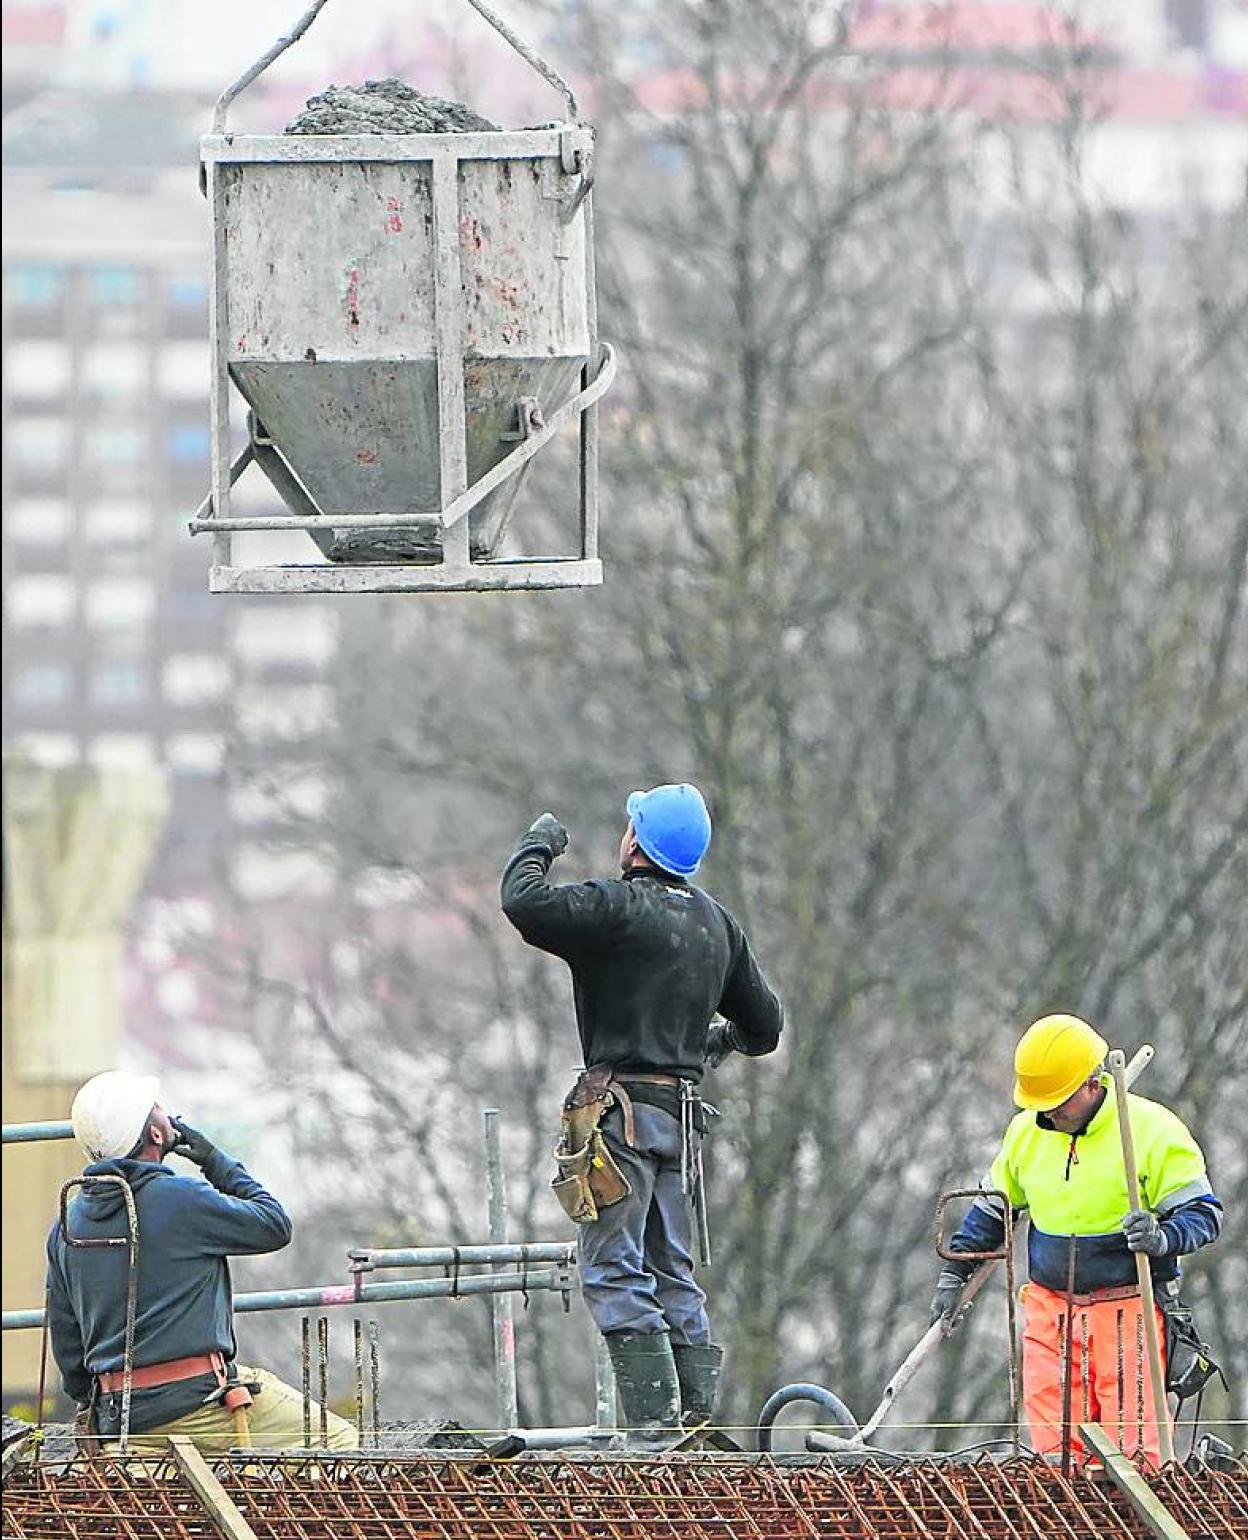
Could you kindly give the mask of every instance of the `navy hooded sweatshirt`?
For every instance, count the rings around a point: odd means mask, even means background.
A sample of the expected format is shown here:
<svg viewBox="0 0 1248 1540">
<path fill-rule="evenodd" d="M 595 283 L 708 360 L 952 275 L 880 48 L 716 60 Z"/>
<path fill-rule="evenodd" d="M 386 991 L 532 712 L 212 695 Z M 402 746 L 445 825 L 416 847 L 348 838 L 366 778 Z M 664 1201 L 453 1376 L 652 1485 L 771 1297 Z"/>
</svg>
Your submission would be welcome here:
<svg viewBox="0 0 1248 1540">
<path fill-rule="evenodd" d="M 135 1195 L 139 1242 L 138 1283 L 134 1357 L 136 1367 L 217 1351 L 232 1362 L 235 1352 L 228 1256 L 275 1252 L 290 1242 L 292 1225 L 282 1206 L 235 1160 L 216 1149 L 203 1169 L 207 1181 L 179 1175 L 162 1164 L 118 1157 L 87 1166 L 84 1176 L 123 1175 Z M 48 1311 L 52 1347 L 66 1393 L 81 1405 L 91 1401 L 95 1375 L 123 1368 L 127 1287 L 127 1247 L 78 1249 L 67 1246 L 59 1219 L 48 1236 Z M 131 1428 L 134 1433 L 161 1426 L 199 1407 L 217 1386 L 211 1373 L 188 1380 L 132 1392 Z M 80 1190 L 68 1206 L 69 1233 L 76 1239 L 127 1235 L 124 1194 L 114 1183 Z M 99 1432 L 114 1435 L 120 1426 L 121 1391 L 97 1397 Z"/>
</svg>

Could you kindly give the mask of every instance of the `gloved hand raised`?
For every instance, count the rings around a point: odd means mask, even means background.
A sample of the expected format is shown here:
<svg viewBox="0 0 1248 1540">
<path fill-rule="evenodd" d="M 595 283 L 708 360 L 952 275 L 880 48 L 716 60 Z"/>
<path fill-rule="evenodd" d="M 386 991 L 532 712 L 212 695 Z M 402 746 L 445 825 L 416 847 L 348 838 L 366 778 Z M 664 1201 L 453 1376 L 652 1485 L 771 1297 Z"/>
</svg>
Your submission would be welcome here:
<svg viewBox="0 0 1248 1540">
<path fill-rule="evenodd" d="M 569 834 L 553 813 L 545 812 L 536 819 L 527 832 L 526 837 L 530 842 L 544 844 L 554 859 L 565 853 L 569 843 Z"/>
<path fill-rule="evenodd" d="M 177 1141 L 170 1152 L 179 1155 L 202 1169 L 216 1151 L 216 1146 L 204 1135 L 177 1117 L 171 1117 L 170 1121 L 178 1136 Z"/>
<path fill-rule="evenodd" d="M 704 1055 L 704 1064 L 711 1069 L 717 1069 L 733 1051 L 739 1051 L 740 1046 L 736 1038 L 734 1022 L 729 1021 L 714 1022 L 709 1029 L 706 1048 Z"/>
<path fill-rule="evenodd" d="M 1129 1250 L 1133 1253 L 1143 1253 L 1155 1257 L 1161 1257 L 1167 1254 L 1169 1247 L 1168 1239 L 1156 1215 L 1149 1211 L 1136 1209 L 1128 1212 L 1121 1225 Z"/>
<path fill-rule="evenodd" d="M 929 1324 L 944 1323 L 947 1334 L 953 1331 L 959 1323 L 963 1309 L 962 1300 L 965 1280 L 953 1273 L 942 1271 L 938 1279 L 937 1287 L 932 1298 L 929 1311 Z"/>
</svg>

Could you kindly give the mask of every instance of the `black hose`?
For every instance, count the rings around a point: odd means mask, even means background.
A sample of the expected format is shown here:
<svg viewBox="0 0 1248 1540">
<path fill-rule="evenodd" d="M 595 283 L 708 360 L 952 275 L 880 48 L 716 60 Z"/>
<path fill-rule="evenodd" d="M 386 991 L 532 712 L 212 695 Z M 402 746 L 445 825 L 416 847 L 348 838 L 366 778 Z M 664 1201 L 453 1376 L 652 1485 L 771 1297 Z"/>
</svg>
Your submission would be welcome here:
<svg viewBox="0 0 1248 1540">
<path fill-rule="evenodd" d="M 812 1435 L 807 1434 L 807 1452 L 828 1456 L 836 1463 L 857 1466 L 869 1463 L 876 1463 L 889 1466 L 923 1464 L 958 1464 L 972 1460 L 984 1451 L 1004 1447 L 1012 1449 L 1012 1438 L 999 1438 L 979 1441 L 952 1451 L 906 1451 L 886 1450 L 865 1446 L 859 1448 L 842 1450 L 830 1450 L 812 1443 Z M 1019 1451 L 1019 1458 L 1031 1462 L 1045 1463 L 1042 1456 L 1024 1449 Z"/>
<path fill-rule="evenodd" d="M 759 1452 L 770 1453 L 772 1448 L 772 1432 L 776 1417 L 785 1406 L 798 1401 L 810 1401 L 831 1414 L 834 1420 L 852 1436 L 859 1432 L 858 1425 L 844 1403 L 828 1389 L 812 1383 L 799 1382 L 782 1387 L 769 1398 L 760 1412 L 756 1429 L 756 1439 Z"/>
</svg>

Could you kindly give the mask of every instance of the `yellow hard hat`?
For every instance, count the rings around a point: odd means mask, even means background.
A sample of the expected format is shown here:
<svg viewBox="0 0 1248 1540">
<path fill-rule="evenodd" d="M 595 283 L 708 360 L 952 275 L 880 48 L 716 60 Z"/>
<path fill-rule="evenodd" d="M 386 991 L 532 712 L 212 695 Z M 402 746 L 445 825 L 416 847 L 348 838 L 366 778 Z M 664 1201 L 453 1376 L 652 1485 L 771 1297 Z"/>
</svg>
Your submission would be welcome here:
<svg viewBox="0 0 1248 1540">
<path fill-rule="evenodd" d="M 1051 1014 L 1038 1019 L 1025 1032 L 1016 1049 L 1014 1062 L 1016 1075 L 1014 1099 L 1018 1106 L 1027 1110 L 1048 1111 L 1057 1107 L 1075 1092 L 1104 1060 L 1108 1052 L 1108 1043 L 1084 1020 L 1068 1014 Z"/>
</svg>

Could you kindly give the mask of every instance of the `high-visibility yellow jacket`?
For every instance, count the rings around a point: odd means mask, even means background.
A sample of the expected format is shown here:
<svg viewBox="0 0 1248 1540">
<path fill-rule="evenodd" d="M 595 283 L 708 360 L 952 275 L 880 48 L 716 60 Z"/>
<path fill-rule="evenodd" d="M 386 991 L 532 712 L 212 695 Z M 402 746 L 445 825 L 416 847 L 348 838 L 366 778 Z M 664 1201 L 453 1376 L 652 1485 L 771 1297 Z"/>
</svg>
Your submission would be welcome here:
<svg viewBox="0 0 1248 1540">
<path fill-rule="evenodd" d="M 1015 1212 L 1028 1211 L 1031 1221 L 1028 1250 L 1030 1276 L 1037 1284 L 1065 1291 L 1070 1237 L 1075 1235 L 1076 1293 L 1135 1283 L 1135 1262 L 1119 1226 L 1130 1208 L 1113 1081 L 1105 1080 L 1106 1097 L 1086 1127 L 1075 1136 L 1056 1131 L 1043 1113 L 1020 1112 L 1011 1122 L 982 1185 L 987 1195 L 976 1201 L 950 1245 L 952 1250 L 986 1250 L 999 1248 L 1004 1231 L 1002 1204 L 989 1193 L 1004 1192 Z M 1169 1247 L 1165 1256 L 1151 1259 L 1154 1278 L 1160 1283 L 1178 1276 L 1178 1257 L 1217 1238 L 1223 1210 L 1209 1182 L 1203 1153 L 1182 1121 L 1162 1104 L 1128 1093 L 1128 1107 L 1140 1181 L 1141 1205 L 1157 1213 Z"/>
</svg>

